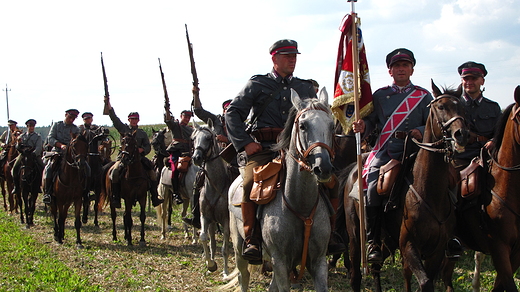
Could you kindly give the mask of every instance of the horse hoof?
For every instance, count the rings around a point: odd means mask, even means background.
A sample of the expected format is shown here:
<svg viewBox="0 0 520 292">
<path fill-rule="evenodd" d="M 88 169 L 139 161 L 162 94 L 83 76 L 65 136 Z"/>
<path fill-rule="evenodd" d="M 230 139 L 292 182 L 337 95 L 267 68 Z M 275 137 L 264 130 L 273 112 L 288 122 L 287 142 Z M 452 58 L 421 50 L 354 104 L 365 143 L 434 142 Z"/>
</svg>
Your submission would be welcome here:
<svg viewBox="0 0 520 292">
<path fill-rule="evenodd" d="M 216 271 L 218 267 L 216 261 L 215 263 L 214 261 L 212 266 L 208 265 L 207 267 L 208 271 L 213 272 L 215 272 Z"/>
<path fill-rule="evenodd" d="M 76 245 L 77 249 L 82 249 L 85 247 L 81 244 L 78 244 Z"/>
<path fill-rule="evenodd" d="M 147 245 L 145 241 L 140 241 L 139 246 L 142 247 L 146 247 L 146 245 Z"/>
</svg>

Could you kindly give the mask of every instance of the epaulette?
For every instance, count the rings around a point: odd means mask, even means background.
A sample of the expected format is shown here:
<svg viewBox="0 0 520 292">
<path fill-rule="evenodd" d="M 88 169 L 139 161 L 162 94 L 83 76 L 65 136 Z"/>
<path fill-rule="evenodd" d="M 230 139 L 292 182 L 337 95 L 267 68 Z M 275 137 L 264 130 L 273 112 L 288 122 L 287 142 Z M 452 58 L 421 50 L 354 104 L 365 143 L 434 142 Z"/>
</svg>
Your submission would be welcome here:
<svg viewBox="0 0 520 292">
<path fill-rule="evenodd" d="M 414 86 L 416 90 L 420 90 L 426 92 L 426 93 L 430 93 L 428 90 L 420 86 L 416 85 L 414 85 Z"/>
<path fill-rule="evenodd" d="M 382 87 L 376 90 L 374 93 L 375 95 L 376 92 L 386 90 L 391 88 L 392 87 L 388 85 L 383 87 Z"/>
<path fill-rule="evenodd" d="M 256 74 L 258 75 L 254 75 L 249 79 L 253 80 L 259 77 L 268 77 L 268 74 Z"/>
</svg>

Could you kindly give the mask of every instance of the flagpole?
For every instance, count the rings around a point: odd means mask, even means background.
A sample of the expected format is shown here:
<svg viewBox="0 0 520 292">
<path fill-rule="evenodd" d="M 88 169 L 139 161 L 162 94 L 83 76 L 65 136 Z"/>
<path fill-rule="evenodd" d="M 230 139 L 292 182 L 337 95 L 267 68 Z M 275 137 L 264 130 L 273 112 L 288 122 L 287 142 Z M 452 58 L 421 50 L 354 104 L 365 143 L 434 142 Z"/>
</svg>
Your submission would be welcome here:
<svg viewBox="0 0 520 292">
<path fill-rule="evenodd" d="M 361 151 L 361 133 L 355 133 L 356 140 L 357 158 L 358 187 L 359 193 L 359 210 L 358 210 L 360 225 L 360 241 L 362 269 L 364 274 L 368 274 L 366 251 L 365 245 L 366 239 L 365 217 L 364 186 L 362 175 L 363 167 Z M 359 62 L 358 38 L 357 15 L 355 11 L 355 3 L 358 0 L 347 0 L 351 3 L 352 31 L 352 45 L 353 67 L 354 103 L 354 113 L 355 121 L 360 120 L 360 111 L 359 107 L 360 91 Z"/>
</svg>

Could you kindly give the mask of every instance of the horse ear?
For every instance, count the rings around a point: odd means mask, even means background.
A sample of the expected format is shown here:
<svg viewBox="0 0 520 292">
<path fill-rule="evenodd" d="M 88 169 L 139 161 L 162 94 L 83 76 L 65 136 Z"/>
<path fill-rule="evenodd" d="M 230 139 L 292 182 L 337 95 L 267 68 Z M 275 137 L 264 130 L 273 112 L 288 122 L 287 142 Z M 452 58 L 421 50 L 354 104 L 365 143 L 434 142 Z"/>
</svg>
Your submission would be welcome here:
<svg viewBox="0 0 520 292">
<path fill-rule="evenodd" d="M 514 98 L 516 103 L 519 104 L 520 104 L 520 85 L 518 85 L 515 90 L 514 93 Z"/>
<path fill-rule="evenodd" d="M 291 101 L 293 105 L 298 111 L 301 110 L 301 99 L 297 92 L 293 89 L 291 87 Z"/>
<path fill-rule="evenodd" d="M 212 130 L 214 129 L 213 121 L 212 119 L 208 119 L 207 122 L 208 127 Z"/>
<path fill-rule="evenodd" d="M 328 107 L 328 93 L 326 89 L 326 87 L 323 87 L 320 92 L 319 95 L 319 101 L 324 104 L 324 105 Z"/>
<path fill-rule="evenodd" d="M 431 84 L 434 98 L 435 97 L 437 97 L 443 94 L 441 92 L 440 90 L 435 84 L 433 80 L 434 79 L 431 79 Z"/>
<path fill-rule="evenodd" d="M 193 120 L 192 119 L 192 124 L 194 128 L 198 130 L 200 127 L 198 124 L 199 123 L 197 123 Z"/>
<path fill-rule="evenodd" d="M 152 126 L 151 130 L 152 128 L 152 133 L 157 133 L 159 131 L 156 131 Z"/>
</svg>

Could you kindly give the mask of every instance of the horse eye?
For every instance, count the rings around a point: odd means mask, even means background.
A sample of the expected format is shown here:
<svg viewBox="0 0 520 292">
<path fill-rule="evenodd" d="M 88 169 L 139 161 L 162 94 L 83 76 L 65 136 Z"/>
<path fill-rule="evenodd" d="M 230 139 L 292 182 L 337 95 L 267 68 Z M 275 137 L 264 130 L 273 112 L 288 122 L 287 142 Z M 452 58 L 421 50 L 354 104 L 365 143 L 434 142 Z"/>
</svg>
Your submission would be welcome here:
<svg viewBox="0 0 520 292">
<path fill-rule="evenodd" d="M 299 124 L 299 129 L 303 131 L 306 129 L 305 125 L 302 123 Z"/>
<path fill-rule="evenodd" d="M 439 105 L 438 108 L 440 110 L 444 110 L 445 109 L 444 105 Z"/>
</svg>

